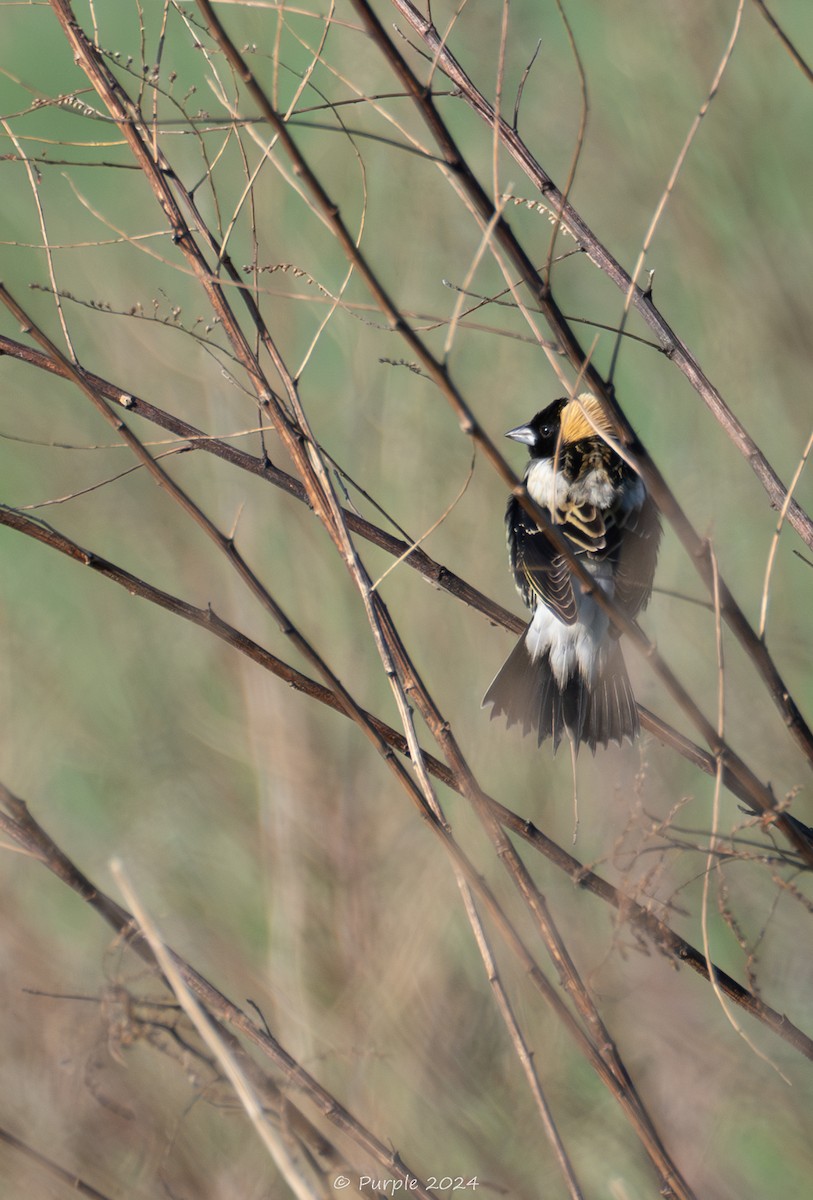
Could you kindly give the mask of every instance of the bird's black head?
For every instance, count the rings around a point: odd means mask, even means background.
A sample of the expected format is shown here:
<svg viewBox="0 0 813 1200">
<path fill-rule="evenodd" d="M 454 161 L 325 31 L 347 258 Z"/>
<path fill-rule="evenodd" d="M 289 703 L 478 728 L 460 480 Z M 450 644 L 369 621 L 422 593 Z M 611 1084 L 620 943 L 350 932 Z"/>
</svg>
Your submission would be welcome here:
<svg viewBox="0 0 813 1200">
<path fill-rule="evenodd" d="M 561 398 L 554 401 L 525 424 L 508 431 L 505 436 L 528 446 L 531 458 L 541 458 L 552 457 L 555 453 L 561 427 L 562 411 L 568 403 L 568 398 Z"/>
</svg>

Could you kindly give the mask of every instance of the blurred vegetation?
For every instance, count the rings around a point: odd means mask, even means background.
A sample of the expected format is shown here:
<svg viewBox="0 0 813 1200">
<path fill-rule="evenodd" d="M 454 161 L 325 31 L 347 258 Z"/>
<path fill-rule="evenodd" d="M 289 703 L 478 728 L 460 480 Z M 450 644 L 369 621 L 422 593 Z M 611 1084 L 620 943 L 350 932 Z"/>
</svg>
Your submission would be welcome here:
<svg viewBox="0 0 813 1200">
<path fill-rule="evenodd" d="M 197 629 L 11 530 L 0 528 L 1 777 L 96 884 L 113 892 L 109 860 L 121 857 L 167 942 L 239 1005 L 250 996 L 282 1045 L 423 1176 L 477 1176 L 490 1193 L 566 1195 L 490 990 L 444 853 L 356 728 Z M 218 96 L 235 86 L 195 7 L 76 3 L 74 9 L 150 120 L 155 106 L 161 147 L 252 287 L 283 357 L 298 378 L 303 405 L 322 447 L 348 475 L 348 505 L 387 527 L 369 496 L 415 539 L 442 519 L 423 546 L 435 559 L 518 613 L 503 548 L 505 487 L 481 456 L 474 454 L 445 401 L 407 358 L 329 231 L 298 194 L 281 155 L 245 184 L 259 157 L 247 126 L 236 136 Z M 50 7 L 5 4 L 0 103 L 4 118 L 2 281 L 64 351 L 35 199 L 21 154 L 30 159 L 68 329 L 82 366 L 205 430 L 261 455 L 257 407 L 119 134 L 80 72 Z M 143 1039 L 115 1048 L 98 1000 L 113 981 L 139 996 L 167 996 L 84 905 L 30 859 L 8 851 L 2 860 L 0 1124 L 110 1196 L 256 1197 L 288 1194 L 234 1099 Z M 750 1 L 722 85 L 693 144 L 646 263 L 657 304 L 787 484 L 810 435 L 809 365 L 813 302 L 809 281 L 812 87 Z M 806 1194 L 811 1176 L 811 1063 L 744 1014 L 740 1038 L 707 983 L 634 939 L 617 915 L 525 848 L 523 852 L 670 1151 L 698 1194 L 740 1200 Z M 219 14 L 282 112 L 312 67 L 289 128 L 384 283 L 441 358 L 460 287 L 491 297 L 506 285 L 488 253 L 471 273 L 482 235 L 443 177 L 371 104 L 330 105 L 399 87 L 342 0 L 314 67 L 329 7 L 221 3 Z M 205 538 L 139 468 L 78 389 L 5 355 L 0 451 L 4 504 L 27 510 L 138 576 L 222 617 L 296 667 L 312 673 Z M 628 270 L 731 33 L 735 4 L 582 0 L 565 6 L 590 93 L 588 121 L 571 198 L 588 225 Z M 202 452 L 162 460 L 241 552 L 358 701 L 398 729 L 398 714 L 354 586 L 307 506 Z M 697 946 L 714 783 L 645 733 L 638 745 L 579 759 L 577 856 L 666 915 Z M 479 702 L 511 639 L 402 563 L 380 585 L 399 630 L 484 788 L 568 848 L 574 832 L 572 764 L 489 721 Z M 721 571 L 755 626 L 776 517 L 756 477 L 683 377 L 654 346 L 625 339 L 615 379 L 619 402 L 697 528 L 712 540 Z M 809 1032 L 810 882 L 761 852 L 736 857 L 712 882 L 709 946 L 716 962 Z M 586 1195 L 632 1200 L 656 1194 L 657 1182 L 622 1114 L 501 948 L 499 965 Z M 553 179 L 564 185 L 575 150 L 581 109 L 578 71 L 556 3 L 514 0 L 508 11 L 502 101 L 508 116 L 526 68 L 518 130 Z M 447 360 L 457 384 L 495 440 L 562 391 L 510 296 L 460 321 Z M 714 618 L 687 556 L 667 529 L 646 629 L 712 721 L 718 708 Z M 740 648 L 725 636 L 726 738 L 801 820 L 813 823 L 806 764 Z M 765 640 L 802 712 L 813 713 L 808 550 L 784 529 L 773 570 Z M 501 4 L 432 2 L 432 18 L 481 90 L 493 100 L 498 72 Z M 557 303 L 574 320 L 618 326 L 624 297 L 582 254 L 554 266 Z M 435 73 L 438 106 L 484 185 L 492 189 L 492 134 Z M 515 895 L 462 798 L 438 788 L 454 833 L 508 907 Z M 9 1147 L 0 1146 L 2 1194 L 57 1197 L 68 1190 Z M 686 721 L 633 650 L 626 653 L 638 700 L 690 735 Z M 509 204 L 505 214 L 536 263 L 545 263 L 552 226 L 544 214 Z M 803 55 L 813 60 L 813 14 L 805 0 L 774 0 L 772 12 Z M 592 324 L 576 326 L 602 372 L 609 368 L 614 336 Z M 399 95 L 381 108 L 428 146 L 416 109 Z M 500 190 L 535 200 L 516 163 L 498 158 Z M 722 832 L 746 821 L 738 801 L 722 792 Z M 170 436 L 133 416 L 131 426 L 158 453 Z M 374 580 L 393 559 L 359 541 Z M 360 1171 L 378 1170 L 324 1123 Z M 264 432 L 268 457 L 290 470 L 273 431 Z M 813 481 L 803 472 L 795 496 L 810 512 Z M 408 32 L 392 6 L 378 0 L 381 21 Z M 53 100 L 75 94 L 97 115 Z M 628 332 L 653 341 L 635 313 Z M 6 314 L 0 333 L 22 337 Z"/>
</svg>

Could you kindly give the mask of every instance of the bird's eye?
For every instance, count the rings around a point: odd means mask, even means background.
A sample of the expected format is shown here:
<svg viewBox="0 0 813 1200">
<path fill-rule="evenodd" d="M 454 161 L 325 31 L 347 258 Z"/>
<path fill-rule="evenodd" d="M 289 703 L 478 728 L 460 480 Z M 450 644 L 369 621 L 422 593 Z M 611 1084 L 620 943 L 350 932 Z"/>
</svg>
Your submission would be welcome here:
<svg viewBox="0 0 813 1200">
<path fill-rule="evenodd" d="M 547 439 L 553 436 L 554 432 L 554 426 L 550 424 L 543 424 L 540 429 L 540 438 Z"/>
</svg>

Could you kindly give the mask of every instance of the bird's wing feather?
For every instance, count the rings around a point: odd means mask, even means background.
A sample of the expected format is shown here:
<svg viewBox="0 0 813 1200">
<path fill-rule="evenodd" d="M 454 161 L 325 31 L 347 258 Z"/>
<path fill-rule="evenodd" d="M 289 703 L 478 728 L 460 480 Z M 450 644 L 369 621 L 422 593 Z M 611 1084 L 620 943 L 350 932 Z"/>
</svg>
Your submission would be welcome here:
<svg viewBox="0 0 813 1200">
<path fill-rule="evenodd" d="M 633 510 L 619 525 L 620 534 L 615 575 L 615 601 L 631 620 L 645 607 L 651 593 L 661 534 L 661 525 L 657 509 L 651 498 L 647 496 L 641 508 Z"/>
<path fill-rule="evenodd" d="M 557 508 L 556 522 L 564 536 L 578 549 L 582 549 L 592 554 L 600 554 L 607 546 L 605 519 L 600 509 L 594 504 L 586 502 L 578 503 L 569 498 L 566 502 Z"/>
<path fill-rule="evenodd" d="M 509 538 L 509 549 L 512 567 L 517 585 L 527 606 L 532 609 L 540 601 L 553 611 L 560 620 L 570 626 L 576 621 L 577 607 L 568 565 L 562 556 L 557 553 L 545 534 L 522 507 L 516 498 L 512 496 L 506 519 Z"/>
</svg>

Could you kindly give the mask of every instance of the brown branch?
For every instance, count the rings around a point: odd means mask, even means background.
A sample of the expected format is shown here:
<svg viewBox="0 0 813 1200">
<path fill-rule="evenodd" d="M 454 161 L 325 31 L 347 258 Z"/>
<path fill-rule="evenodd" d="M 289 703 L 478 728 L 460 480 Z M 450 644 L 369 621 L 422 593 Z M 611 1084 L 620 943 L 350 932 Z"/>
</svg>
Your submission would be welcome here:
<svg viewBox="0 0 813 1200">
<path fill-rule="evenodd" d="M 73 1172 L 66 1170 L 50 1158 L 36 1150 L 6 1129 L 0 1128 L 0 1141 L 18 1152 L 35 1163 L 78 1195 L 86 1197 L 90 1200 L 110 1200 L 110 1198 L 87 1183 Z"/>
<path fill-rule="evenodd" d="M 753 0 L 758 10 L 773 31 L 777 36 L 795 64 L 802 72 L 809 82 L 813 82 L 813 70 L 799 52 L 794 44 L 768 9 L 764 0 Z"/>
</svg>

